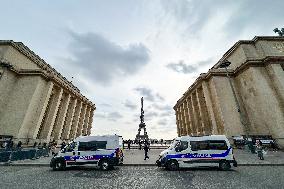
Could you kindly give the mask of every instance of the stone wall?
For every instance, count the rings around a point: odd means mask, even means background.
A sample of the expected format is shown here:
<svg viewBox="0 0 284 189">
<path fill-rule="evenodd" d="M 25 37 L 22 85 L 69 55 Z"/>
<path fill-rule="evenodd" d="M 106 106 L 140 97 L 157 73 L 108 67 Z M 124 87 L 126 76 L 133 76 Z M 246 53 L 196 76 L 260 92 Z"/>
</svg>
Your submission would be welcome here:
<svg viewBox="0 0 284 189">
<path fill-rule="evenodd" d="M 15 43 L 11 41 L 0 41 L 0 107 L 5 107 L 0 109 L 0 135 L 11 135 L 16 139 L 26 142 L 26 140 L 32 141 L 48 142 L 51 140 L 70 140 L 81 135 L 90 135 L 93 113 L 95 109 L 95 105 L 90 102 L 87 98 L 80 94 L 78 89 L 74 86 L 36 55 L 21 43 Z"/>
<path fill-rule="evenodd" d="M 284 37 L 255 37 L 252 41 L 239 41 L 230 49 L 225 54 L 206 74 L 201 74 L 199 78 L 192 84 L 183 96 L 179 99 L 174 107 L 176 114 L 178 135 L 194 135 L 217 134 L 225 134 L 229 138 L 235 135 L 242 135 L 247 133 L 253 135 L 272 135 L 278 142 L 281 147 L 284 147 Z M 224 68 L 220 68 L 220 64 L 225 60 L 229 60 L 231 64 L 228 68 L 228 72 L 232 82 L 233 89 L 235 90 L 237 101 L 240 105 L 240 111 L 238 111 L 235 99 L 228 79 Z"/>
</svg>

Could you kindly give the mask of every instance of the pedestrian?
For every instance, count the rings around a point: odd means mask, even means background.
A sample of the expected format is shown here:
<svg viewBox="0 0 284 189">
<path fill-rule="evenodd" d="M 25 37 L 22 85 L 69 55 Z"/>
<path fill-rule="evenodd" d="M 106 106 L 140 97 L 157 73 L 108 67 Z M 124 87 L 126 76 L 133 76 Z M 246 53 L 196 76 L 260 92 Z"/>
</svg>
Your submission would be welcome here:
<svg viewBox="0 0 284 189">
<path fill-rule="evenodd" d="M 4 146 L 5 150 L 8 150 L 9 146 L 9 142 L 7 140 L 4 142 Z"/>
<path fill-rule="evenodd" d="M 139 150 L 143 149 L 142 148 L 142 143 L 139 139 L 138 145 L 139 143 Z"/>
<path fill-rule="evenodd" d="M 149 149 L 149 147 L 146 141 L 145 140 L 144 147 L 144 151 L 145 155 L 144 160 L 146 160 L 148 158 L 149 159 L 148 153 Z"/>
<path fill-rule="evenodd" d="M 270 144 L 271 147 L 273 151 L 277 151 L 278 149 L 278 147 L 275 141 L 271 141 Z"/>
<path fill-rule="evenodd" d="M 56 145 L 54 143 L 51 148 L 52 155 L 53 157 L 56 153 L 55 154 L 56 149 Z"/>
<path fill-rule="evenodd" d="M 128 143 L 128 150 L 130 150 L 131 140 L 129 138 Z"/>
<path fill-rule="evenodd" d="M 34 148 L 38 147 L 37 146 L 37 142 L 34 142 L 33 147 Z"/>
<path fill-rule="evenodd" d="M 264 160 L 263 153 L 263 149 L 261 141 L 257 140 L 259 141 L 256 141 L 256 147 L 258 156 L 260 160 Z"/>
<path fill-rule="evenodd" d="M 17 145 L 17 150 L 21 150 L 22 146 L 22 142 L 20 140 Z"/>
<path fill-rule="evenodd" d="M 11 140 L 13 139 L 10 139 L 9 144 L 9 150 L 13 150 L 14 144 L 15 143 Z"/>
<path fill-rule="evenodd" d="M 63 150 L 64 149 L 66 145 L 65 141 L 63 141 L 61 145 L 61 150 Z"/>
</svg>

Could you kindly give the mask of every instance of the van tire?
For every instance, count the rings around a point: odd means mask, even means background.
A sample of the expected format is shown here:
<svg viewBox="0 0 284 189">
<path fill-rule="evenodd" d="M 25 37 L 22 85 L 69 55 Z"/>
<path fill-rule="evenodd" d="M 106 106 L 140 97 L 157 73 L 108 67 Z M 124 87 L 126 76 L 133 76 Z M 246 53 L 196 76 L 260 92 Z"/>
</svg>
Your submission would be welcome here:
<svg viewBox="0 0 284 189">
<path fill-rule="evenodd" d="M 219 168 L 224 171 L 226 171 L 230 170 L 231 166 L 229 162 L 225 160 L 222 160 L 219 164 Z"/>
<path fill-rule="evenodd" d="M 175 171 L 179 169 L 179 165 L 177 161 L 175 160 L 170 160 L 167 164 L 166 168 L 168 169 L 166 170 Z"/>
<path fill-rule="evenodd" d="M 52 168 L 54 171 L 62 171 L 66 169 L 66 164 L 64 160 L 62 159 L 58 159 L 54 161 Z"/>
<path fill-rule="evenodd" d="M 112 169 L 111 168 L 109 161 L 106 159 L 104 159 L 100 161 L 100 165 L 98 166 L 100 166 L 100 170 L 105 171 L 110 170 L 108 169 Z"/>
</svg>

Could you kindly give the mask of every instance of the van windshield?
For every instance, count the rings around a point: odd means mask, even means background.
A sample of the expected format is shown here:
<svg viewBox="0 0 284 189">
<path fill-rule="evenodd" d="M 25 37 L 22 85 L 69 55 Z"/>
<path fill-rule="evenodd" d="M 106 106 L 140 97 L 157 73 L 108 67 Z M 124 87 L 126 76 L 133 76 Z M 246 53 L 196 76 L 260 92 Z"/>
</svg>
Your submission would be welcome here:
<svg viewBox="0 0 284 189">
<path fill-rule="evenodd" d="M 171 144 L 169 148 L 170 150 L 176 147 L 177 143 L 181 142 L 178 140 L 174 140 L 172 144 Z"/>
<path fill-rule="evenodd" d="M 76 142 L 71 142 L 66 146 L 65 147 L 66 152 L 72 152 L 76 146 Z"/>
</svg>

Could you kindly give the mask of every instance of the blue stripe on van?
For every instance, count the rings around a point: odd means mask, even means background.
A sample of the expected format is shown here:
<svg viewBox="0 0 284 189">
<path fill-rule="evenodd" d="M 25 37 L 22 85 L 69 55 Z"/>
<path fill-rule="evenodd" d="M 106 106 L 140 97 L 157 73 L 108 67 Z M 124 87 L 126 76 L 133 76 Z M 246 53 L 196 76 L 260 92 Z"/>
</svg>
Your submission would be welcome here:
<svg viewBox="0 0 284 189">
<path fill-rule="evenodd" d="M 226 157 L 229 153 L 232 148 L 230 147 L 229 149 L 222 153 L 218 154 L 204 154 L 196 153 L 180 154 L 176 154 L 172 155 L 172 154 L 166 156 L 166 159 L 181 158 L 215 158 Z"/>
<path fill-rule="evenodd" d="M 92 155 L 78 156 L 79 155 L 73 156 L 64 156 L 64 159 L 67 161 L 74 161 L 78 159 L 93 160 L 98 160 L 104 158 L 109 158 L 114 157 L 114 153 L 113 153 L 109 155 Z"/>
</svg>

